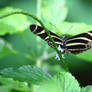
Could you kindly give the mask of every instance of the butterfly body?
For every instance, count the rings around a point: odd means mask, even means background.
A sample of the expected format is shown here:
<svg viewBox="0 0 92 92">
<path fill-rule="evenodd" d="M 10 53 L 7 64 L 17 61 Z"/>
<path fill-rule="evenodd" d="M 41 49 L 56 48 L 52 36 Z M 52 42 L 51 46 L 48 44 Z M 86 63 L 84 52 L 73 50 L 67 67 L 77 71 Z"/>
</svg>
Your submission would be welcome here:
<svg viewBox="0 0 92 92">
<path fill-rule="evenodd" d="M 61 39 L 57 34 L 56 34 L 50 31 L 49 32 L 57 46 L 57 47 L 60 46 L 63 50 L 62 54 L 63 53 L 66 53 L 68 56 L 68 51 L 69 51 L 74 54 L 78 54 L 91 48 L 92 46 L 92 31 L 90 31 L 76 35 L 69 38 L 67 38 L 63 36 L 62 37 Z M 35 34 L 42 38 L 42 39 L 46 41 L 51 48 L 55 48 L 54 47 L 52 43 L 49 38 L 49 37 L 41 26 L 35 25 L 34 24 L 30 26 L 30 30 Z"/>
</svg>

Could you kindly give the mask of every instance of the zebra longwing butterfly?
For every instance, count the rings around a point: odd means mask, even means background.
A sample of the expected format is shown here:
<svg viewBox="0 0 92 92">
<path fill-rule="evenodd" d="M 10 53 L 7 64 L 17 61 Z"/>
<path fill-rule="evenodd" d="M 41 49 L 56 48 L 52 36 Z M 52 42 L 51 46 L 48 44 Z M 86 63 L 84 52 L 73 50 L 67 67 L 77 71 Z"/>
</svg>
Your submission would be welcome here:
<svg viewBox="0 0 92 92">
<path fill-rule="evenodd" d="M 61 48 L 65 51 L 62 52 L 67 54 L 68 50 L 69 51 L 74 54 L 78 54 L 91 48 L 92 46 L 92 31 L 90 31 L 76 35 L 69 38 L 62 37 L 62 38 L 57 35 L 54 33 L 50 31 L 49 32 L 51 35 L 57 46 L 61 46 L 59 47 Z M 37 35 L 47 42 L 50 47 L 53 48 L 54 48 L 51 41 L 50 40 L 48 36 L 45 32 L 43 28 L 42 27 L 38 25 L 32 24 L 30 27 L 30 29 L 33 33 Z"/>
</svg>

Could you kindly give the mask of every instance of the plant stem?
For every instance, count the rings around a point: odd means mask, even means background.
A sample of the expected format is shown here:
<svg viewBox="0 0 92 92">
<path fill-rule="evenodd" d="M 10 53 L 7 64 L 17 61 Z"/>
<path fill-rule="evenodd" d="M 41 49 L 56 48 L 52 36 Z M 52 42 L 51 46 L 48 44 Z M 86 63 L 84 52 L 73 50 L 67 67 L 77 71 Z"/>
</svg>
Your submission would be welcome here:
<svg viewBox="0 0 92 92">
<path fill-rule="evenodd" d="M 36 14 L 37 18 L 41 19 L 41 0 L 37 0 L 37 9 L 36 7 L 37 13 Z M 37 40 L 38 46 L 37 44 L 38 53 L 41 49 L 41 41 L 39 37 L 38 36 Z M 36 64 L 40 69 L 42 66 L 42 60 L 37 59 Z M 38 21 L 37 24 L 38 25 L 39 25 Z M 39 53 L 38 54 L 39 56 Z"/>
<path fill-rule="evenodd" d="M 44 29 L 46 33 L 49 37 L 49 38 L 51 41 L 54 47 L 55 48 L 58 55 L 60 59 L 60 61 L 61 61 L 63 66 L 67 72 L 69 72 L 68 68 L 65 62 L 62 58 L 61 56 L 61 52 L 59 51 L 58 50 L 56 45 L 49 32 L 42 22 L 43 21 L 41 21 L 35 16 L 30 13 L 22 11 L 15 11 L 17 12 L 13 12 L 0 16 L 0 20 L 1 19 L 5 17 L 9 17 L 8 16 L 16 14 L 21 14 L 31 17 L 35 20 L 39 22 L 40 24 Z"/>
</svg>

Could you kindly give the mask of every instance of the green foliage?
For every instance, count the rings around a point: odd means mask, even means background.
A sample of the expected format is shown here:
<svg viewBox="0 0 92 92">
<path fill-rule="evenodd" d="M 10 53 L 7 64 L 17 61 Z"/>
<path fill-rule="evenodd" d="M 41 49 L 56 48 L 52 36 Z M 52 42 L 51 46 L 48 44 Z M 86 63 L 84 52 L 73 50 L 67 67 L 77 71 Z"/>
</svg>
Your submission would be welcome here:
<svg viewBox="0 0 92 92">
<path fill-rule="evenodd" d="M 80 89 L 79 85 L 77 81 L 71 74 L 66 72 L 66 73 L 64 72 L 56 74 L 53 78 L 47 73 L 44 72 L 40 69 L 34 66 L 31 66 L 27 65 L 29 66 L 24 66 L 14 70 L 15 69 L 10 68 L 6 68 L 6 69 L 0 71 L 0 73 L 4 76 L 11 77 L 15 79 L 27 82 L 33 84 L 34 91 L 32 92 L 51 92 L 49 91 L 57 92 L 57 90 L 60 92 L 73 92 L 71 91 L 75 92 L 79 92 L 80 90 Z M 16 83 L 14 84 L 16 85 L 18 81 L 16 82 L 13 83 L 11 79 L 11 82 L 10 80 L 6 79 L 7 80 L 3 80 L 1 81 L 0 79 L 0 82 L 3 84 L 4 83 L 8 84 L 8 80 L 9 82 L 9 83 L 13 86 L 12 84 Z M 36 87 L 35 84 L 37 83 L 40 87 Z M 16 86 L 14 87 L 15 89 L 16 87 Z"/>
<path fill-rule="evenodd" d="M 3 36 L 7 34 L 13 34 L 17 33 L 22 34 L 25 29 L 27 29 L 27 27 L 28 27 L 30 22 L 28 21 L 26 16 L 19 14 L 20 15 L 16 14 L 8 17 L 2 18 L 0 20 L 0 36 Z M 3 58 L 5 56 L 9 56 L 15 54 L 15 55 L 19 53 L 16 52 L 20 52 L 15 50 L 14 50 L 13 46 L 11 45 L 13 44 L 11 44 L 5 40 L 1 38 L 0 39 L 0 58 Z M 7 8 L 0 9 L 0 16 L 2 16 L 7 13 L 10 13 L 16 11 L 22 11 L 20 9 L 16 9 L 9 7 L 5 7 Z"/>
<path fill-rule="evenodd" d="M 23 59 L 25 57 L 29 60 L 25 60 L 24 64 L 28 64 L 25 62 L 28 61 L 30 65 L 35 63 L 35 65 L 31 66 L 29 65 L 23 66 L 19 68 L 15 68 L 11 66 L 10 68 L 7 68 L 0 70 L 0 75 L 1 73 L 0 80 L 0 92 L 91 92 L 92 90 L 92 86 L 82 87 L 81 89 L 80 84 L 71 73 L 65 72 L 63 72 L 62 66 L 54 58 L 55 54 L 54 50 L 50 49 L 50 47 L 42 40 L 38 37 L 34 35 L 29 31 L 23 31 L 26 30 L 29 26 L 29 21 L 28 21 L 26 16 L 20 14 L 12 15 L 11 16 L 0 19 L 0 35 L 4 38 L 0 38 L 0 66 L 2 66 L 2 62 L 6 59 L 6 61 L 9 61 L 9 63 L 16 63 L 16 66 L 22 62 L 19 55 L 20 54 L 21 54 Z M 84 23 L 75 23 L 67 21 L 67 13 L 69 8 L 66 5 L 66 1 L 64 0 L 38 0 L 40 1 L 38 5 L 41 5 L 37 12 L 38 13 L 40 12 L 41 14 L 34 14 L 37 15 L 41 15 L 43 16 L 38 16 L 39 18 L 41 17 L 43 22 L 43 20 L 45 20 L 44 24 L 48 27 L 47 28 L 55 32 L 59 35 L 61 36 L 66 34 L 70 36 L 71 36 L 75 35 L 79 33 L 86 32 L 92 29 L 92 26 Z M 75 62 L 77 62 L 77 58 L 82 61 L 86 60 L 88 62 L 92 62 L 92 57 L 91 59 L 92 54 L 92 50 L 89 50 L 76 56 L 69 53 L 70 61 L 71 62 L 71 60 Z M 9 7 L 5 7 L 7 8 L 0 9 L 0 16 L 1 16 L 5 14 L 10 13 L 14 11 L 21 11 L 20 9 L 16 9 Z M 31 9 L 34 13 L 35 8 L 34 1 L 36 0 L 30 0 L 30 5 L 29 10 Z M 83 20 L 81 19 L 85 17 L 80 18 L 79 14 L 75 11 L 74 11 L 77 16 L 79 17 L 75 18 L 78 19 Z M 11 59 L 12 55 L 16 55 L 18 56 L 17 60 L 15 60 L 16 58 Z M 10 1 L 14 4 L 16 3 L 16 8 L 20 2 L 19 1 L 14 3 L 14 1 Z M 22 34 L 20 38 L 16 38 L 20 35 L 15 33 L 20 33 Z M 21 4 L 21 6 L 23 1 L 24 3 L 23 9 L 24 7 L 25 8 L 25 3 L 24 0 L 22 0 Z M 42 70 L 36 67 L 37 66 L 41 67 L 42 64 Z M 75 19 L 74 18 L 72 14 L 71 13 L 72 18 L 71 20 Z M 4 35 L 9 34 L 8 38 Z M 34 6 L 33 10 L 30 6 Z M 88 17 L 86 17 L 87 22 L 88 21 Z M 15 61 L 20 62 L 17 64 Z M 46 72 L 42 71 L 43 68 Z M 30 23 L 34 23 L 31 20 Z M 43 61 L 47 61 L 45 63 L 45 65 Z M 72 63 L 69 63 L 69 65 L 72 65 Z M 5 57 L 7 55 L 8 59 Z M 29 0 L 26 2 L 28 3 L 29 1 Z M 64 59 L 68 59 L 67 57 Z M 82 13 L 81 16 L 83 16 Z M 5 61 L 4 64 L 6 63 L 7 64 Z M 76 4 L 75 2 L 74 5 Z"/>
<path fill-rule="evenodd" d="M 31 87 L 29 87 L 27 82 L 21 82 L 17 80 L 18 81 L 16 81 L 11 78 L 5 78 L 1 76 L 0 77 L 0 92 L 32 92 L 31 89 L 32 91 Z"/>
<path fill-rule="evenodd" d="M 34 92 L 80 92 L 80 88 L 78 83 L 76 79 L 69 73 L 65 72 L 63 72 L 56 74 L 53 78 L 53 79 L 45 83 L 40 84 L 42 85 Z"/>
<path fill-rule="evenodd" d="M 92 92 L 92 86 L 90 85 L 91 86 L 83 87 L 81 90 L 81 92 Z"/>
<path fill-rule="evenodd" d="M 34 66 L 26 65 L 28 66 L 23 66 L 17 69 L 9 68 L 4 69 L 0 71 L 0 74 L 3 76 L 0 76 L 0 91 L 7 92 L 15 91 L 32 92 L 58 92 L 56 91 L 61 92 L 91 92 L 92 90 L 92 86 L 88 86 L 84 88 L 82 88 L 80 87 L 78 82 L 70 73 L 66 72 L 62 72 L 58 73 L 53 76 L 52 76 L 49 74 L 43 71 L 35 66 Z M 5 78 L 6 75 L 9 78 Z"/>
<path fill-rule="evenodd" d="M 67 9 L 65 4 L 65 0 L 57 0 L 59 1 L 55 0 L 46 0 L 42 1 L 42 6 L 41 10 L 42 8 L 42 13 L 43 17 L 47 20 L 50 20 L 48 22 L 53 24 L 57 26 L 59 24 L 63 21 L 65 20 L 67 13 Z M 52 3 L 53 1 L 53 5 Z M 53 14 L 53 18 L 52 16 Z"/>
<path fill-rule="evenodd" d="M 88 24 L 92 24 L 92 19 L 91 21 L 92 14 L 91 9 L 92 11 L 92 0 L 66 0 L 67 5 L 68 9 L 68 14 L 67 19 L 68 21 L 77 22 L 84 22 Z"/>
<path fill-rule="evenodd" d="M 51 76 L 47 73 L 44 72 L 40 69 L 34 66 L 33 66 L 27 65 L 29 66 L 24 66 L 14 70 L 13 68 L 7 68 L 3 70 L 0 71 L 1 74 L 5 76 L 11 77 L 18 80 L 30 82 L 34 83 L 38 83 L 43 81 L 46 80 L 50 80 L 51 78 Z"/>
<path fill-rule="evenodd" d="M 0 38 L 0 58 L 5 57 L 3 56 L 7 56 L 11 54 L 15 54 L 16 52 L 11 45 L 12 44 L 10 44 L 6 41 L 4 39 Z"/>
<path fill-rule="evenodd" d="M 20 15 L 17 14 L 15 15 L 14 15 L 1 19 L 0 20 L 0 35 L 10 34 L 14 34 L 15 33 L 24 31 L 29 25 L 29 21 L 28 21 L 26 16 L 19 14 Z M 0 10 L 0 16 L 2 16 L 2 15 L 16 11 L 20 11 L 20 9 L 14 9 L 10 7 L 7 7 Z"/>
<path fill-rule="evenodd" d="M 74 22 L 76 23 L 70 22 L 65 21 L 61 23 L 56 27 L 60 30 L 58 30 L 59 32 L 58 31 L 59 36 L 60 34 L 73 36 L 74 35 L 79 34 L 85 32 L 86 32 L 92 29 L 92 26 L 90 25 L 88 25 L 84 23 L 78 23 Z"/>
</svg>

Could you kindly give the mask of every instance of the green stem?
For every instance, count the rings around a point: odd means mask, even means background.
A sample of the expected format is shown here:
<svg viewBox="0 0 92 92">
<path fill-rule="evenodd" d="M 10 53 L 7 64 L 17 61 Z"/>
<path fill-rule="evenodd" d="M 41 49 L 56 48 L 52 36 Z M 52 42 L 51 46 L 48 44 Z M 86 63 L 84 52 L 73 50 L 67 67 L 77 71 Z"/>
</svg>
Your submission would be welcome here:
<svg viewBox="0 0 92 92">
<path fill-rule="evenodd" d="M 49 32 L 42 22 L 43 21 L 41 21 L 35 16 L 30 13 L 22 11 L 15 11 L 17 12 L 12 12 L 5 15 L 0 16 L 0 19 L 14 14 L 21 14 L 31 17 L 35 20 L 39 22 L 40 24 L 44 29 L 46 33 L 49 37 L 49 38 L 51 41 L 56 50 L 57 54 L 58 54 L 63 66 L 67 72 L 69 71 L 67 66 L 65 62 L 62 58 L 61 56 L 61 52 L 59 51 L 58 50 L 56 45 Z"/>
</svg>

